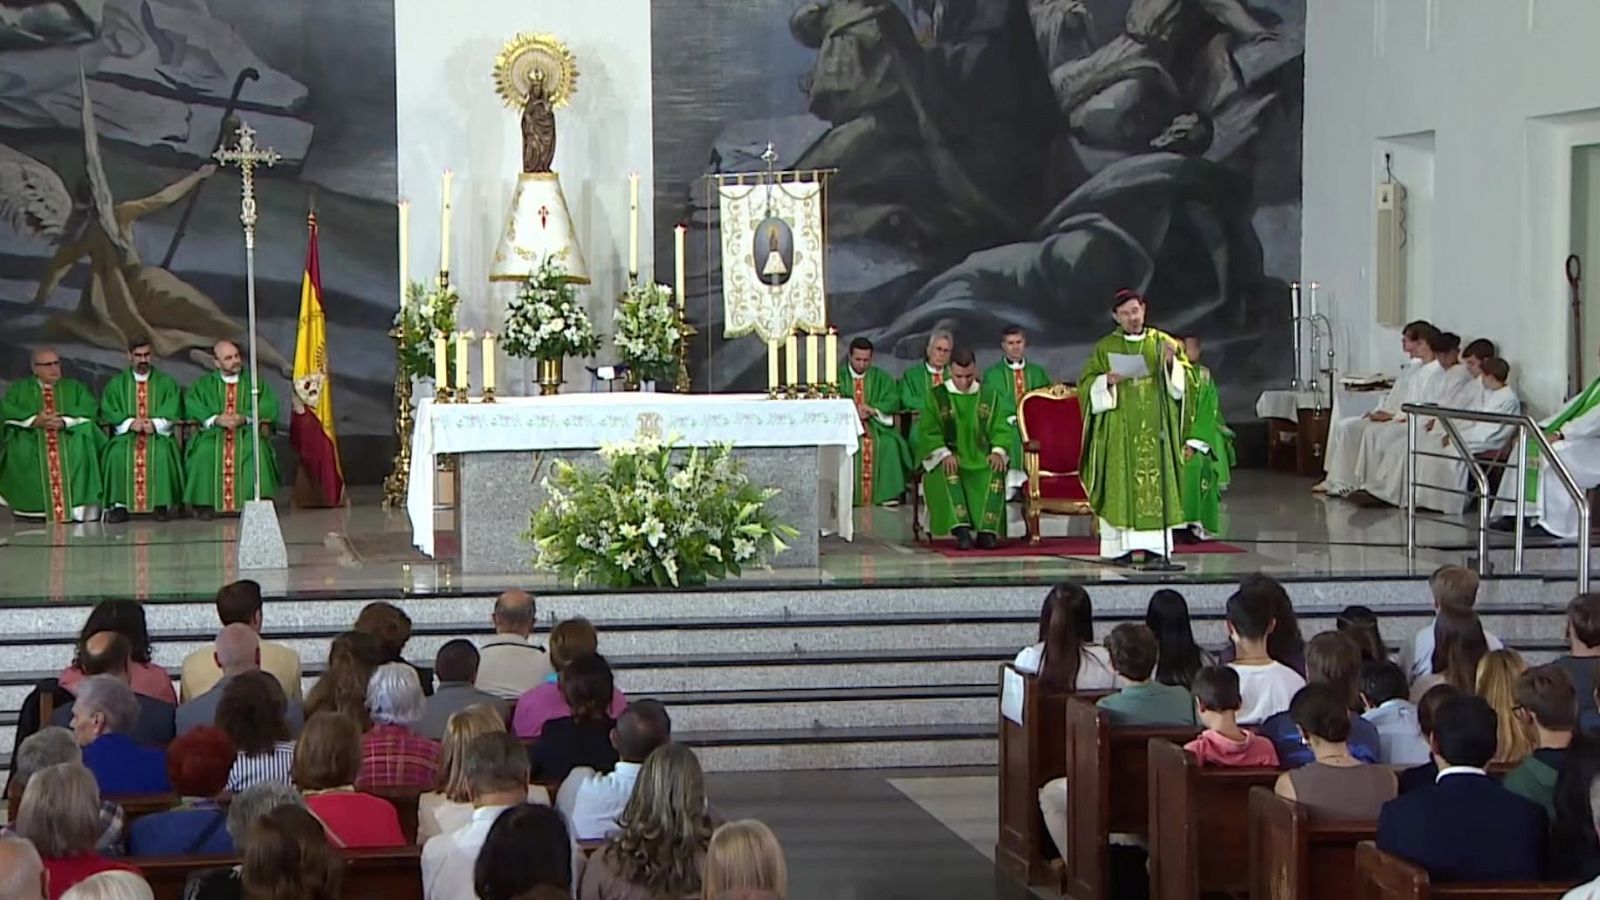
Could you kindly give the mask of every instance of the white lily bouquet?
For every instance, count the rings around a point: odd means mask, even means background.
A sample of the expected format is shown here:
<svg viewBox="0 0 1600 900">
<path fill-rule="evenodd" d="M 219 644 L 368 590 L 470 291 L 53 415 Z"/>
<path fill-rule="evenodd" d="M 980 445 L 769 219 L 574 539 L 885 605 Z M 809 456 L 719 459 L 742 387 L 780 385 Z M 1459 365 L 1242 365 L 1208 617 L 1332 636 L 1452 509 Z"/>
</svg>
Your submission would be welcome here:
<svg viewBox="0 0 1600 900">
<path fill-rule="evenodd" d="M 454 285 L 439 288 L 437 281 L 426 283 L 412 281 L 408 284 L 406 301 L 396 315 L 394 322 L 400 334 L 398 352 L 400 365 L 404 373 L 414 378 L 431 378 L 434 373 L 434 334 L 439 333 L 450 335 L 456 330 L 460 298 Z M 447 341 L 447 357 L 453 355 L 453 344 Z M 454 361 L 447 358 L 447 366 Z"/>
<path fill-rule="evenodd" d="M 567 356 L 590 357 L 600 349 L 601 338 L 579 300 L 564 263 L 553 255 L 545 258 L 508 306 L 501 343 L 506 353 L 513 358 L 532 359 L 553 359 Z"/>
<path fill-rule="evenodd" d="M 632 284 L 621 299 L 614 314 L 615 331 L 614 343 L 620 358 L 635 374 L 639 381 L 670 381 L 676 377 L 678 369 L 677 347 L 682 338 L 673 304 L 673 291 L 665 285 L 646 282 Z"/>
<path fill-rule="evenodd" d="M 682 450 L 674 440 L 646 439 L 602 446 L 599 465 L 558 461 L 540 483 L 547 495 L 544 505 L 533 513 L 526 538 L 536 545 L 535 567 L 581 583 L 585 580 L 611 588 L 651 585 L 661 587 L 705 583 L 709 577 L 738 577 L 746 567 L 770 568 L 769 557 L 781 553 L 799 532 L 777 520 L 766 504 L 779 490 L 752 485 L 728 444 Z"/>
</svg>

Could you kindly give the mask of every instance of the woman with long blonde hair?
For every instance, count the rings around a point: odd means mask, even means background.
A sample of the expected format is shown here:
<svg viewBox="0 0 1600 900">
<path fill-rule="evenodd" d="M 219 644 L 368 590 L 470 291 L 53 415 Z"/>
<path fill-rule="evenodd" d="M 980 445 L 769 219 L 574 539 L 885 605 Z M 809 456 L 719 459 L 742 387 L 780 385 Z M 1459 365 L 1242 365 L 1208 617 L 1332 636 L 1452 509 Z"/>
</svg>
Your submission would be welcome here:
<svg viewBox="0 0 1600 900">
<path fill-rule="evenodd" d="M 773 832 L 760 820 L 749 819 L 727 823 L 716 829 L 710 840 L 703 870 L 703 900 L 721 900 L 741 891 L 764 891 L 782 900 L 787 899 L 787 868 L 782 848 Z"/>
<path fill-rule="evenodd" d="M 712 831 L 705 794 L 703 772 L 694 752 L 680 744 L 666 744 L 653 751 L 643 764 L 630 799 L 618 821 L 622 830 L 591 858 L 582 875 L 578 900 L 647 900 L 692 896 L 701 892 L 701 870 Z"/>
<path fill-rule="evenodd" d="M 1476 672 L 1476 692 L 1494 709 L 1497 719 L 1497 752 L 1490 762 L 1516 764 L 1530 755 L 1537 746 L 1536 736 L 1530 724 L 1516 714 L 1515 684 L 1527 667 L 1520 654 L 1510 648 L 1490 651 L 1479 661 Z"/>
<path fill-rule="evenodd" d="M 450 715 L 446 724 L 437 783 L 433 791 L 420 795 L 418 810 L 418 845 L 437 834 L 449 833 L 470 822 L 473 809 L 463 766 L 466 748 L 473 739 L 484 734 L 506 731 L 506 721 L 500 708 L 484 704 L 475 704 Z M 532 785 L 529 792 L 529 802 L 538 805 L 550 805 L 547 793 L 543 785 Z"/>
</svg>

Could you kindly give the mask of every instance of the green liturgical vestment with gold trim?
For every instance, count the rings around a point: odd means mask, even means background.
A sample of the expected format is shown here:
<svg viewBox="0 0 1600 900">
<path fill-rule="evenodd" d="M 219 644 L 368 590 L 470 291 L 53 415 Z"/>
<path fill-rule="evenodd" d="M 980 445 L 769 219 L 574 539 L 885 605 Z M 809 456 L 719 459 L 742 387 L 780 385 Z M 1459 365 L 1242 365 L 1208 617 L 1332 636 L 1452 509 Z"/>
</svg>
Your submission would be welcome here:
<svg viewBox="0 0 1600 900">
<path fill-rule="evenodd" d="M 1163 372 L 1161 343 L 1173 344 L 1180 367 L 1189 368 L 1181 347 L 1168 335 L 1147 327 L 1141 340 L 1130 340 L 1120 328 L 1096 343 L 1079 381 L 1078 389 L 1085 422 L 1081 475 L 1091 506 L 1099 517 L 1116 528 L 1157 532 L 1186 522 L 1180 489 L 1182 429 L 1180 404 L 1167 392 Z M 1124 380 L 1114 387 L 1116 407 L 1094 414 L 1092 390 L 1097 378 L 1112 371 L 1112 354 L 1143 355 L 1149 375 Z M 1162 441 L 1162 418 L 1170 441 Z"/>
<path fill-rule="evenodd" d="M 957 527 L 970 527 L 977 532 L 1006 536 L 1005 473 L 992 471 L 988 456 L 997 448 L 1003 452 L 1013 443 L 1014 430 L 1007 420 L 1006 406 L 993 390 L 976 389 L 966 394 L 953 392 L 947 385 L 930 391 L 926 407 L 913 428 L 912 452 L 919 465 L 924 465 L 923 489 L 929 512 L 930 532 L 936 536 L 949 534 Z M 947 475 L 941 463 L 927 471 L 926 462 L 941 450 L 948 450 L 958 461 L 957 474 Z"/>
<path fill-rule="evenodd" d="M 0 405 L 0 495 L 12 509 L 23 515 L 42 516 L 53 522 L 71 522 L 79 515 L 96 516 L 103 499 L 99 455 L 105 438 L 95 421 L 98 404 L 89 389 L 74 379 L 62 378 L 49 390 L 34 376 L 13 383 Z M 50 413 L 68 420 L 67 427 L 53 431 L 39 426 L 39 417 Z"/>
<path fill-rule="evenodd" d="M 1228 488 L 1235 459 L 1233 433 L 1221 416 L 1219 392 L 1209 370 L 1203 366 L 1192 365 L 1187 373 L 1182 412 L 1186 459 L 1183 470 L 1182 491 L 1185 522 L 1199 523 L 1210 536 L 1224 533 L 1220 502 L 1220 494 Z M 1191 441 L 1205 445 L 1205 450 L 1193 445 Z"/>
</svg>

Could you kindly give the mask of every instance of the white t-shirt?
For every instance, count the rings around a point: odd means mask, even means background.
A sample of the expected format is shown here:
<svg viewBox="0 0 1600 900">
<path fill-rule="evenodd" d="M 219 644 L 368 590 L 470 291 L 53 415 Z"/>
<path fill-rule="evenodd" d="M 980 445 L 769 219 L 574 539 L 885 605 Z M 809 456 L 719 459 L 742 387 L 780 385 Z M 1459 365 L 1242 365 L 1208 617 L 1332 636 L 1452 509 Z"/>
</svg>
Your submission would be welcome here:
<svg viewBox="0 0 1600 900">
<path fill-rule="evenodd" d="M 1275 661 L 1262 665 L 1248 665 L 1235 662 L 1228 664 L 1239 674 L 1241 703 L 1236 722 L 1242 725 L 1259 724 L 1271 716 L 1287 710 L 1293 697 L 1306 683 L 1305 679 L 1291 668 Z"/>
<path fill-rule="evenodd" d="M 1109 658 L 1108 652 L 1104 647 L 1096 645 L 1083 645 L 1075 687 L 1080 691 L 1107 690 L 1117 687 L 1117 679 Z M 1012 665 L 1021 672 L 1038 675 L 1044 662 L 1044 644 L 1041 642 L 1019 651 Z"/>
</svg>

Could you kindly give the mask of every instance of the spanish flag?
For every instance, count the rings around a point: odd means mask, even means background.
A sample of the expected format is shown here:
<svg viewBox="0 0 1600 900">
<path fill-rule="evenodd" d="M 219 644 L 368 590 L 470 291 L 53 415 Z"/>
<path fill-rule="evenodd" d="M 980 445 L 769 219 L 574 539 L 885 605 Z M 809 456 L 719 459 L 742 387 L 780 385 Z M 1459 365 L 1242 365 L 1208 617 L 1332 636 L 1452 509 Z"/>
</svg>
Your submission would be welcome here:
<svg viewBox="0 0 1600 900">
<path fill-rule="evenodd" d="M 331 380 L 328 369 L 327 336 L 319 267 L 316 218 L 313 214 L 308 217 L 309 239 L 298 324 L 298 333 L 294 363 L 293 412 L 291 419 L 290 441 L 300 460 L 301 473 L 310 480 L 317 494 L 328 507 L 343 503 L 344 481 L 335 431 Z"/>
</svg>

